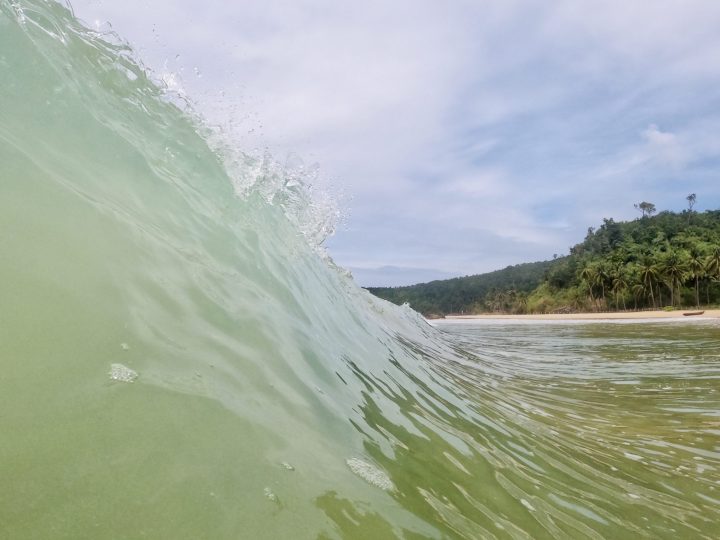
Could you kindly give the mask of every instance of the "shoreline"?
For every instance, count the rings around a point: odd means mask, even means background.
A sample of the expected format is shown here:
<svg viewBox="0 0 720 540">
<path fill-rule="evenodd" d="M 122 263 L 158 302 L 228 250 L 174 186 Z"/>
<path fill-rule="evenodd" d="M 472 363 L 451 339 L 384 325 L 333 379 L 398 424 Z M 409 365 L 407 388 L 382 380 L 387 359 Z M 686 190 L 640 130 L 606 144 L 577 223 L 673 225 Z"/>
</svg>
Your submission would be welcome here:
<svg viewBox="0 0 720 540">
<path fill-rule="evenodd" d="M 720 309 L 697 310 L 691 309 L 685 310 L 663 311 L 659 310 L 653 311 L 621 312 L 597 313 L 546 314 L 488 314 L 466 315 L 448 315 L 440 319 L 427 319 L 431 322 L 459 320 L 482 320 L 486 319 L 505 320 L 602 320 L 626 320 L 659 319 L 691 320 L 704 319 L 720 319 Z M 703 315 L 685 316 L 682 313 L 691 313 L 696 311 L 704 311 Z"/>
</svg>

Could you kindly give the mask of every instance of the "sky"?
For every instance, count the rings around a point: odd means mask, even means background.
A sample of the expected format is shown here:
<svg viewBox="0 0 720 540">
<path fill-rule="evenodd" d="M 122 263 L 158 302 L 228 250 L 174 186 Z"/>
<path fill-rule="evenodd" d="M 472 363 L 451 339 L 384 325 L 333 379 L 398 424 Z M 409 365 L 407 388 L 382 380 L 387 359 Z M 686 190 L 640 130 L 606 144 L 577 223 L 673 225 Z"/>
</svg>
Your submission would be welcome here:
<svg viewBox="0 0 720 540">
<path fill-rule="evenodd" d="M 268 149 L 278 161 L 302 159 L 306 164 L 320 164 L 319 184 L 337 196 L 344 218 L 326 245 L 335 262 L 349 269 L 362 286 L 394 286 L 483 272 L 564 254 L 605 218 L 636 219 L 635 202 L 650 201 L 660 210 L 684 210 L 688 193 L 697 193 L 696 210 L 720 209 L 720 6 L 716 0 L 488 1 L 365 0 L 361 3 L 337 0 L 204 0 L 107 1 L 77 0 L 72 2 L 76 15 L 93 28 L 114 30 L 131 43 L 144 63 L 171 87 L 187 95 L 211 124 L 220 125 L 239 148 L 252 152 Z"/>
</svg>

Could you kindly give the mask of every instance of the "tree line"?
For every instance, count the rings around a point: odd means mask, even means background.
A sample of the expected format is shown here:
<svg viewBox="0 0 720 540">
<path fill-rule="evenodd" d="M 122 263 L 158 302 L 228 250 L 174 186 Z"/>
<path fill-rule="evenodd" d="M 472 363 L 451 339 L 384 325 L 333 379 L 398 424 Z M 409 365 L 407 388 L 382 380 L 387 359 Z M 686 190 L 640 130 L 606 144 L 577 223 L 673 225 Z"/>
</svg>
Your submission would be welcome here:
<svg viewBox="0 0 720 540">
<path fill-rule="evenodd" d="M 633 221 L 619 222 L 607 217 L 598 228 L 589 228 L 585 240 L 570 248 L 569 255 L 549 261 L 519 265 L 488 274 L 399 288 L 369 289 L 373 293 L 396 303 L 406 302 L 425 315 L 442 315 L 452 313 L 537 313 L 655 309 L 670 309 L 716 305 L 720 303 L 720 210 L 694 212 L 696 194 L 687 196 L 688 208 L 681 212 L 664 211 L 657 213 L 654 204 L 644 201 L 635 205 L 642 216 Z"/>
<path fill-rule="evenodd" d="M 617 222 L 607 218 L 597 230 L 590 228 L 584 241 L 570 249 L 570 255 L 551 268 L 544 283 L 534 292 L 537 307 L 547 310 L 559 307 L 557 302 L 563 302 L 570 308 L 589 311 L 655 308 L 670 308 L 706 305 L 720 302 L 720 211 L 696 212 L 692 209 L 696 200 L 695 193 L 687 197 L 689 208 L 681 213 L 666 211 L 655 215 L 655 205 L 645 202 L 636 205 L 642 213 L 642 217 L 632 222 Z"/>
<path fill-rule="evenodd" d="M 477 313 L 485 311 L 504 310 L 509 309 L 509 304 L 527 297 L 543 280 L 554 261 L 543 261 L 509 266 L 504 269 L 484 274 L 435 281 L 410 286 L 396 287 L 368 288 L 371 293 L 397 304 L 409 303 L 415 310 L 427 316 L 440 316 L 452 313 Z"/>
</svg>

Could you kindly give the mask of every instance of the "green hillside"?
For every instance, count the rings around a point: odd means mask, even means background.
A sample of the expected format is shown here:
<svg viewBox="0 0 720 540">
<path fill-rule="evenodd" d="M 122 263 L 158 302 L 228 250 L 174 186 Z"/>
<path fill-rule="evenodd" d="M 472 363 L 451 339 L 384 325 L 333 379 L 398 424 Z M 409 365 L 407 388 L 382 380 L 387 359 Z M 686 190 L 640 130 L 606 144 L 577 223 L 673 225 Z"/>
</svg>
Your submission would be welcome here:
<svg viewBox="0 0 720 540">
<path fill-rule="evenodd" d="M 369 288 L 373 294 L 399 304 L 406 302 L 425 315 L 442 315 L 450 313 L 548 313 L 560 311 L 601 311 L 635 309 L 671 309 L 720 303 L 720 209 L 700 213 L 688 209 L 680 213 L 665 211 L 653 216 L 654 205 L 644 202 L 636 205 L 644 217 L 628 222 L 618 222 L 606 218 L 597 229 L 590 228 L 584 240 L 571 248 L 568 256 L 549 261 L 523 264 L 485 274 L 396 288 Z"/>
<path fill-rule="evenodd" d="M 557 261 L 543 261 L 539 262 L 521 264 L 488 273 L 401 287 L 375 288 L 367 288 L 373 294 L 397 304 L 408 303 L 416 310 L 426 315 L 442 315 L 452 313 L 476 313 L 496 310 L 500 307 L 495 304 L 499 296 L 512 296 L 514 301 L 525 298 L 542 283 L 548 271 Z"/>
</svg>

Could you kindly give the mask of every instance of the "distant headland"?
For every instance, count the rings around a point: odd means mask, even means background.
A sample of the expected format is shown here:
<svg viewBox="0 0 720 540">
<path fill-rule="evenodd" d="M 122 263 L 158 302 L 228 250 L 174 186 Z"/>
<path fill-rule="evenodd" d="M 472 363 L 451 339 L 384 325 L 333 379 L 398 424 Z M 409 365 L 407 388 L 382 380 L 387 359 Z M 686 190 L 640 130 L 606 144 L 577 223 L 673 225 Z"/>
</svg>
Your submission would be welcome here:
<svg viewBox="0 0 720 540">
<path fill-rule="evenodd" d="M 621 222 L 606 217 L 598 228 L 590 227 L 584 240 L 570 249 L 568 255 L 544 261 L 516 265 L 488 273 L 401 287 L 367 288 L 373 294 L 397 304 L 406 303 L 429 318 L 456 315 L 492 314 L 505 315 L 600 313 L 651 311 L 667 311 L 720 307 L 720 210 L 694 211 L 695 193 L 687 196 L 688 208 L 682 212 L 664 211 L 656 213 L 655 204 L 644 201 L 633 206 L 643 215 L 636 220 Z"/>
</svg>

